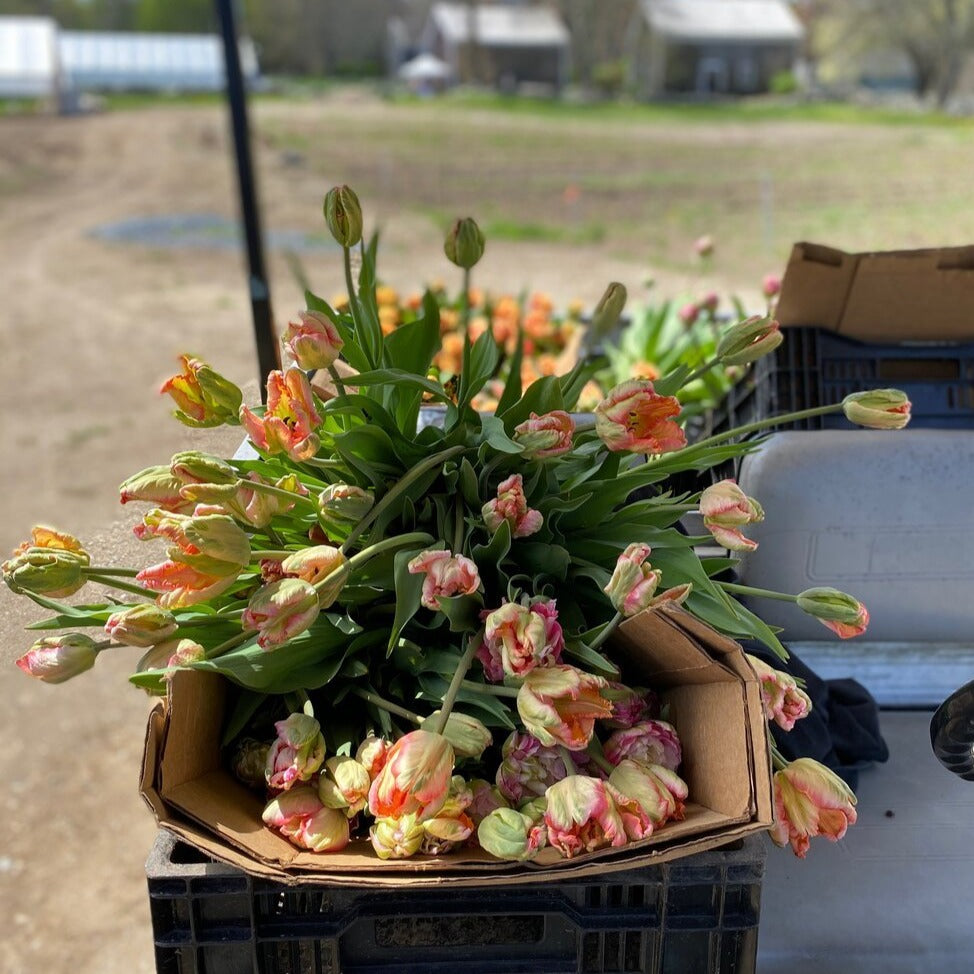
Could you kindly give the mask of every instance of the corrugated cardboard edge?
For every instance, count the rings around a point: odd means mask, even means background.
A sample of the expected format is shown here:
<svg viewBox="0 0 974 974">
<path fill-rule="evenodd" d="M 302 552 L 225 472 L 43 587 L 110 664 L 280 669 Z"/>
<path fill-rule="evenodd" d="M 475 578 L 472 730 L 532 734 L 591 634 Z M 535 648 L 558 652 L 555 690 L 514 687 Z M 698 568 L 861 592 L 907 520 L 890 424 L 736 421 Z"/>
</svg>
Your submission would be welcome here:
<svg viewBox="0 0 974 974">
<path fill-rule="evenodd" d="M 679 608 L 666 607 L 652 620 L 631 620 L 620 627 L 623 640 L 627 632 L 645 626 L 682 633 L 705 650 L 713 663 L 742 685 L 746 721 L 749 771 L 753 799 L 739 821 L 722 818 L 715 830 L 682 837 L 678 826 L 620 850 L 604 850 L 542 866 L 487 861 L 382 863 L 382 871 L 356 867 L 356 871 L 328 870 L 314 856 L 315 869 L 301 868 L 298 863 L 310 855 L 297 852 L 283 839 L 263 829 L 262 837 L 287 849 L 281 866 L 265 861 L 233 845 L 232 835 L 220 832 L 220 823 L 195 821 L 169 806 L 161 797 L 160 776 L 169 716 L 167 705 L 161 701 L 149 714 L 141 775 L 141 793 L 160 825 L 216 860 L 231 864 L 251 874 L 290 884 L 301 883 L 384 886 L 482 886 L 486 883 L 510 885 L 589 876 L 665 862 L 718 847 L 768 828 L 773 822 L 771 763 L 759 684 L 740 647 Z M 234 790 L 241 787 L 228 775 L 224 775 Z"/>
<path fill-rule="evenodd" d="M 775 314 L 783 327 L 813 326 L 823 328 L 858 340 L 875 342 L 926 341 L 974 342 L 974 323 L 969 312 L 974 302 L 974 246 L 850 253 L 818 243 L 800 242 L 793 245 Z"/>
</svg>

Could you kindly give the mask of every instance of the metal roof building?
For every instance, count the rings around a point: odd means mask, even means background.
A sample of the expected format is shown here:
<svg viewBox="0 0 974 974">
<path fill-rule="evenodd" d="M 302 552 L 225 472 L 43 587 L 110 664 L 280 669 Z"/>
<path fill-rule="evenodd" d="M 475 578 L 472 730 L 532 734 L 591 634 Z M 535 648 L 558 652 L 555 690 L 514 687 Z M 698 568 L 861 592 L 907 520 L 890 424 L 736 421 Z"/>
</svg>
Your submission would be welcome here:
<svg viewBox="0 0 974 974">
<path fill-rule="evenodd" d="M 43 98 L 56 96 L 59 88 L 59 70 L 57 36 L 58 28 L 54 19 L 41 17 L 0 17 L 0 98 Z"/>
<path fill-rule="evenodd" d="M 557 14 L 547 7 L 492 5 L 469 6 L 461 3 L 434 3 L 423 33 L 421 46 L 449 64 L 456 82 L 505 85 L 538 82 L 559 86 L 567 80 L 571 35 Z"/>
<path fill-rule="evenodd" d="M 636 84 L 641 93 L 650 97 L 666 94 L 746 94 L 767 91 L 774 76 L 793 69 L 804 35 L 803 27 L 785 0 L 641 0 L 637 13 L 636 40 L 633 61 Z"/>
<path fill-rule="evenodd" d="M 59 40 L 60 57 L 66 85 L 77 90 L 206 91 L 217 91 L 223 89 L 225 76 L 221 40 L 215 35 L 116 33 L 62 31 Z M 258 75 L 257 58 L 250 40 L 240 40 L 242 66 L 246 80 L 253 81 Z"/>
</svg>

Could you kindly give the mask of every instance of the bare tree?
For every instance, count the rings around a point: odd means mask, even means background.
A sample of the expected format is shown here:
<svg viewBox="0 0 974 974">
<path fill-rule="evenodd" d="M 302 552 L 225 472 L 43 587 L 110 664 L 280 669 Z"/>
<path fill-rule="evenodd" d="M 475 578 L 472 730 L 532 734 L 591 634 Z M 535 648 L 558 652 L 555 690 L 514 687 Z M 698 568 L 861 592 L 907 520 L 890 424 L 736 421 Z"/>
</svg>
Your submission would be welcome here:
<svg viewBox="0 0 974 974">
<path fill-rule="evenodd" d="M 838 24 L 851 50 L 862 53 L 872 47 L 884 47 L 899 50 L 909 59 L 916 77 L 918 94 L 932 98 L 941 108 L 954 92 L 965 58 L 974 46 L 974 0 L 829 0 L 814 5 L 824 18 Z"/>
</svg>

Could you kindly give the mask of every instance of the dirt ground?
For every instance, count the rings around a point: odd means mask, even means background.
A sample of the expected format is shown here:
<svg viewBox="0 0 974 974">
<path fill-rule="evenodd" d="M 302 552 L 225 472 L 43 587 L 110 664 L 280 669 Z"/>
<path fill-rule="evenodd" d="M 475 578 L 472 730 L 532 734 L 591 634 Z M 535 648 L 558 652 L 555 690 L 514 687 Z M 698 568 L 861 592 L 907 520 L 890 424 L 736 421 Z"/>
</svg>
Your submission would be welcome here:
<svg viewBox="0 0 974 974">
<path fill-rule="evenodd" d="M 117 485 L 130 474 L 193 445 L 229 455 L 241 437 L 233 429 L 197 435 L 168 418 L 168 406 L 155 391 L 183 351 L 195 352 L 258 398 L 244 267 L 235 251 L 180 251 L 106 243 L 89 235 L 98 226 L 129 218 L 174 213 L 235 214 L 235 187 L 221 106 L 189 108 L 164 107 L 77 118 L 0 118 L 0 440 L 4 515 L 0 522 L 0 553 L 22 541 L 36 522 L 54 523 L 78 535 L 100 563 L 146 564 L 150 556 L 129 534 L 137 514 L 118 508 Z M 148 700 L 124 681 L 137 650 L 103 655 L 95 671 L 57 689 L 27 680 L 12 664 L 31 642 L 22 629 L 37 613 L 0 592 L 0 730 L 2 771 L 0 849 L 0 970 L 14 974 L 137 974 L 154 970 L 143 867 L 156 829 L 135 788 Z M 346 126 L 368 126 L 373 139 L 398 124 L 382 104 L 333 101 L 325 107 L 264 102 L 257 110 L 260 188 L 267 226 L 320 230 L 319 201 L 330 184 L 361 180 L 383 226 L 382 276 L 407 291 L 451 269 L 442 256 L 440 231 L 430 213 L 397 203 L 401 175 L 396 163 L 363 157 L 360 173 L 348 143 L 329 157 L 314 154 Z M 611 236 L 606 240 L 490 243 L 477 283 L 509 292 L 528 286 L 593 303 L 609 280 L 621 280 L 636 292 L 649 272 L 664 295 L 707 286 L 754 296 L 747 282 L 714 273 L 704 279 L 691 266 L 654 265 Z M 301 307 L 300 293 L 282 255 L 270 256 L 273 302 L 279 320 Z M 328 255 L 304 260 L 317 288 L 327 296 L 341 289 L 338 263 Z M 453 189 L 437 194 L 427 177 L 428 206 L 438 212 L 461 201 L 447 164 L 455 143 L 449 142 L 436 170 Z M 788 248 L 779 248 L 748 267 L 781 271 Z M 471 209 L 498 189 L 469 185 Z M 520 118 L 509 132 L 508 146 L 533 123 Z M 476 159 L 458 172 L 477 173 Z"/>
</svg>

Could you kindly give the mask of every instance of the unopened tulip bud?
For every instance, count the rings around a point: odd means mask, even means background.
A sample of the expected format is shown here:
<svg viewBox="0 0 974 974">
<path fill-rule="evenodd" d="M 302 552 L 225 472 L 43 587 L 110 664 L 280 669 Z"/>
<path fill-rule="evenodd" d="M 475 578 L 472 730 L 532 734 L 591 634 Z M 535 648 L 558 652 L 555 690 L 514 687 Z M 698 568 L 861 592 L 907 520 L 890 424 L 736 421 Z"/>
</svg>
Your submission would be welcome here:
<svg viewBox="0 0 974 974">
<path fill-rule="evenodd" d="M 105 632 L 113 641 L 126 645 L 144 648 L 151 647 L 168 639 L 178 630 L 178 624 L 173 614 L 153 603 L 145 603 L 118 610 L 109 617 L 104 626 Z"/>
<path fill-rule="evenodd" d="M 471 218 L 460 218 L 455 221 L 446 238 L 444 245 L 444 252 L 448 259 L 457 266 L 465 269 L 469 269 L 476 265 L 483 255 L 485 247 L 485 238 L 475 221 Z"/>
<path fill-rule="evenodd" d="M 300 311 L 297 320 L 291 320 L 281 341 L 283 347 L 300 369 L 307 371 L 328 368 L 336 361 L 345 343 L 334 323 L 323 313 L 311 311 Z"/>
<path fill-rule="evenodd" d="M 694 250 L 697 255 L 702 258 L 710 257 L 713 253 L 715 248 L 714 238 L 710 234 L 701 236 L 694 241 Z"/>
<path fill-rule="evenodd" d="M 611 282 L 593 310 L 590 328 L 590 333 L 595 337 L 600 338 L 609 335 L 616 326 L 624 309 L 627 299 L 627 290 L 623 284 L 616 282 Z"/>
<path fill-rule="evenodd" d="M 240 740 L 235 749 L 231 761 L 231 768 L 235 777 L 249 788 L 262 791 L 266 784 L 265 771 L 270 744 L 264 742 L 260 742 L 252 738 L 245 738 Z"/>
<path fill-rule="evenodd" d="M 198 451 L 182 451 L 172 456 L 168 470 L 184 484 L 219 484 L 228 485 L 237 483 L 242 475 L 233 467 L 221 458 Z"/>
<path fill-rule="evenodd" d="M 344 484 L 333 484 L 323 490 L 317 499 L 319 521 L 326 531 L 333 531 L 342 535 L 346 534 L 350 528 L 368 514 L 374 504 L 374 494 L 357 486 Z"/>
<path fill-rule="evenodd" d="M 512 808 L 497 808 L 486 816 L 480 823 L 477 829 L 477 839 L 482 848 L 499 859 L 514 861 L 532 860 L 546 843 L 546 828 L 543 824 L 539 825 L 532 817 Z"/>
<path fill-rule="evenodd" d="M 136 672 L 155 671 L 163 671 L 163 679 L 168 682 L 176 669 L 188 666 L 192 663 L 206 658 L 205 648 L 190 638 L 169 640 L 150 647 L 137 663 Z"/>
<path fill-rule="evenodd" d="M 134 501 L 148 502 L 169 511 L 187 513 L 192 510 L 193 503 L 179 493 L 185 482 L 173 473 L 168 466 L 158 465 L 144 469 L 126 479 L 119 487 L 120 502 L 124 504 Z"/>
<path fill-rule="evenodd" d="M 754 361 L 770 353 L 780 345 L 784 338 L 778 321 L 768 316 L 756 315 L 734 325 L 724 334 L 718 345 L 716 353 L 722 365 L 743 365 Z"/>
<path fill-rule="evenodd" d="M 94 640 L 80 633 L 69 633 L 61 635 L 42 637 L 21 657 L 15 663 L 22 671 L 35 678 L 47 683 L 62 683 L 91 668 L 94 664 L 98 651 L 97 645 Z"/>
<path fill-rule="evenodd" d="M 86 577 L 83 571 L 89 564 L 88 555 L 63 549 L 30 547 L 2 564 L 2 576 L 7 585 L 15 591 L 23 591 L 60 598 L 72 595 L 85 585 Z"/>
<path fill-rule="evenodd" d="M 806 613 L 818 619 L 841 638 L 852 638 L 865 632 L 869 622 L 869 614 L 865 606 L 850 595 L 828 587 L 817 587 L 803 591 L 796 597 L 797 604 Z"/>
<path fill-rule="evenodd" d="M 355 192 L 347 184 L 331 188 L 324 198 L 323 211 L 326 224 L 333 237 L 342 247 L 347 249 L 356 245 L 362 238 L 363 220 L 360 202 Z"/>
<path fill-rule="evenodd" d="M 479 758 L 492 741 L 491 733 L 477 718 L 454 711 L 448 715 L 445 727 L 442 732 L 444 737 L 450 742 L 458 759 L 467 758 Z M 421 722 L 420 729 L 430 732 L 438 725 L 440 710 Z"/>
<path fill-rule="evenodd" d="M 415 814 L 405 814 L 398 817 L 381 817 L 376 820 L 370 831 L 370 839 L 377 856 L 382 860 L 408 858 L 418 852 L 427 834 Z"/>
<path fill-rule="evenodd" d="M 781 278 L 774 274 L 768 274 L 763 278 L 762 285 L 762 293 L 768 300 L 778 295 L 781 290 Z"/>
<path fill-rule="evenodd" d="M 239 425 L 238 414 L 242 401 L 242 394 L 239 388 L 202 361 L 187 355 L 182 355 L 183 372 L 172 377 L 164 383 L 159 392 L 169 394 L 178 407 L 173 414 L 183 424 L 196 428 L 207 428 L 222 425 Z"/>
<path fill-rule="evenodd" d="M 311 584 L 299 578 L 284 578 L 262 587 L 253 595 L 241 618 L 241 625 L 246 630 L 255 630 L 259 632 L 258 643 L 263 649 L 273 649 L 305 631 L 312 625 L 319 615 L 320 607 L 317 592 Z"/>
<path fill-rule="evenodd" d="M 894 389 L 879 389 L 853 393 L 845 397 L 842 404 L 844 413 L 848 420 L 858 425 L 872 429 L 902 429 L 909 423 L 911 412 L 911 403 L 902 391 Z"/>
</svg>

